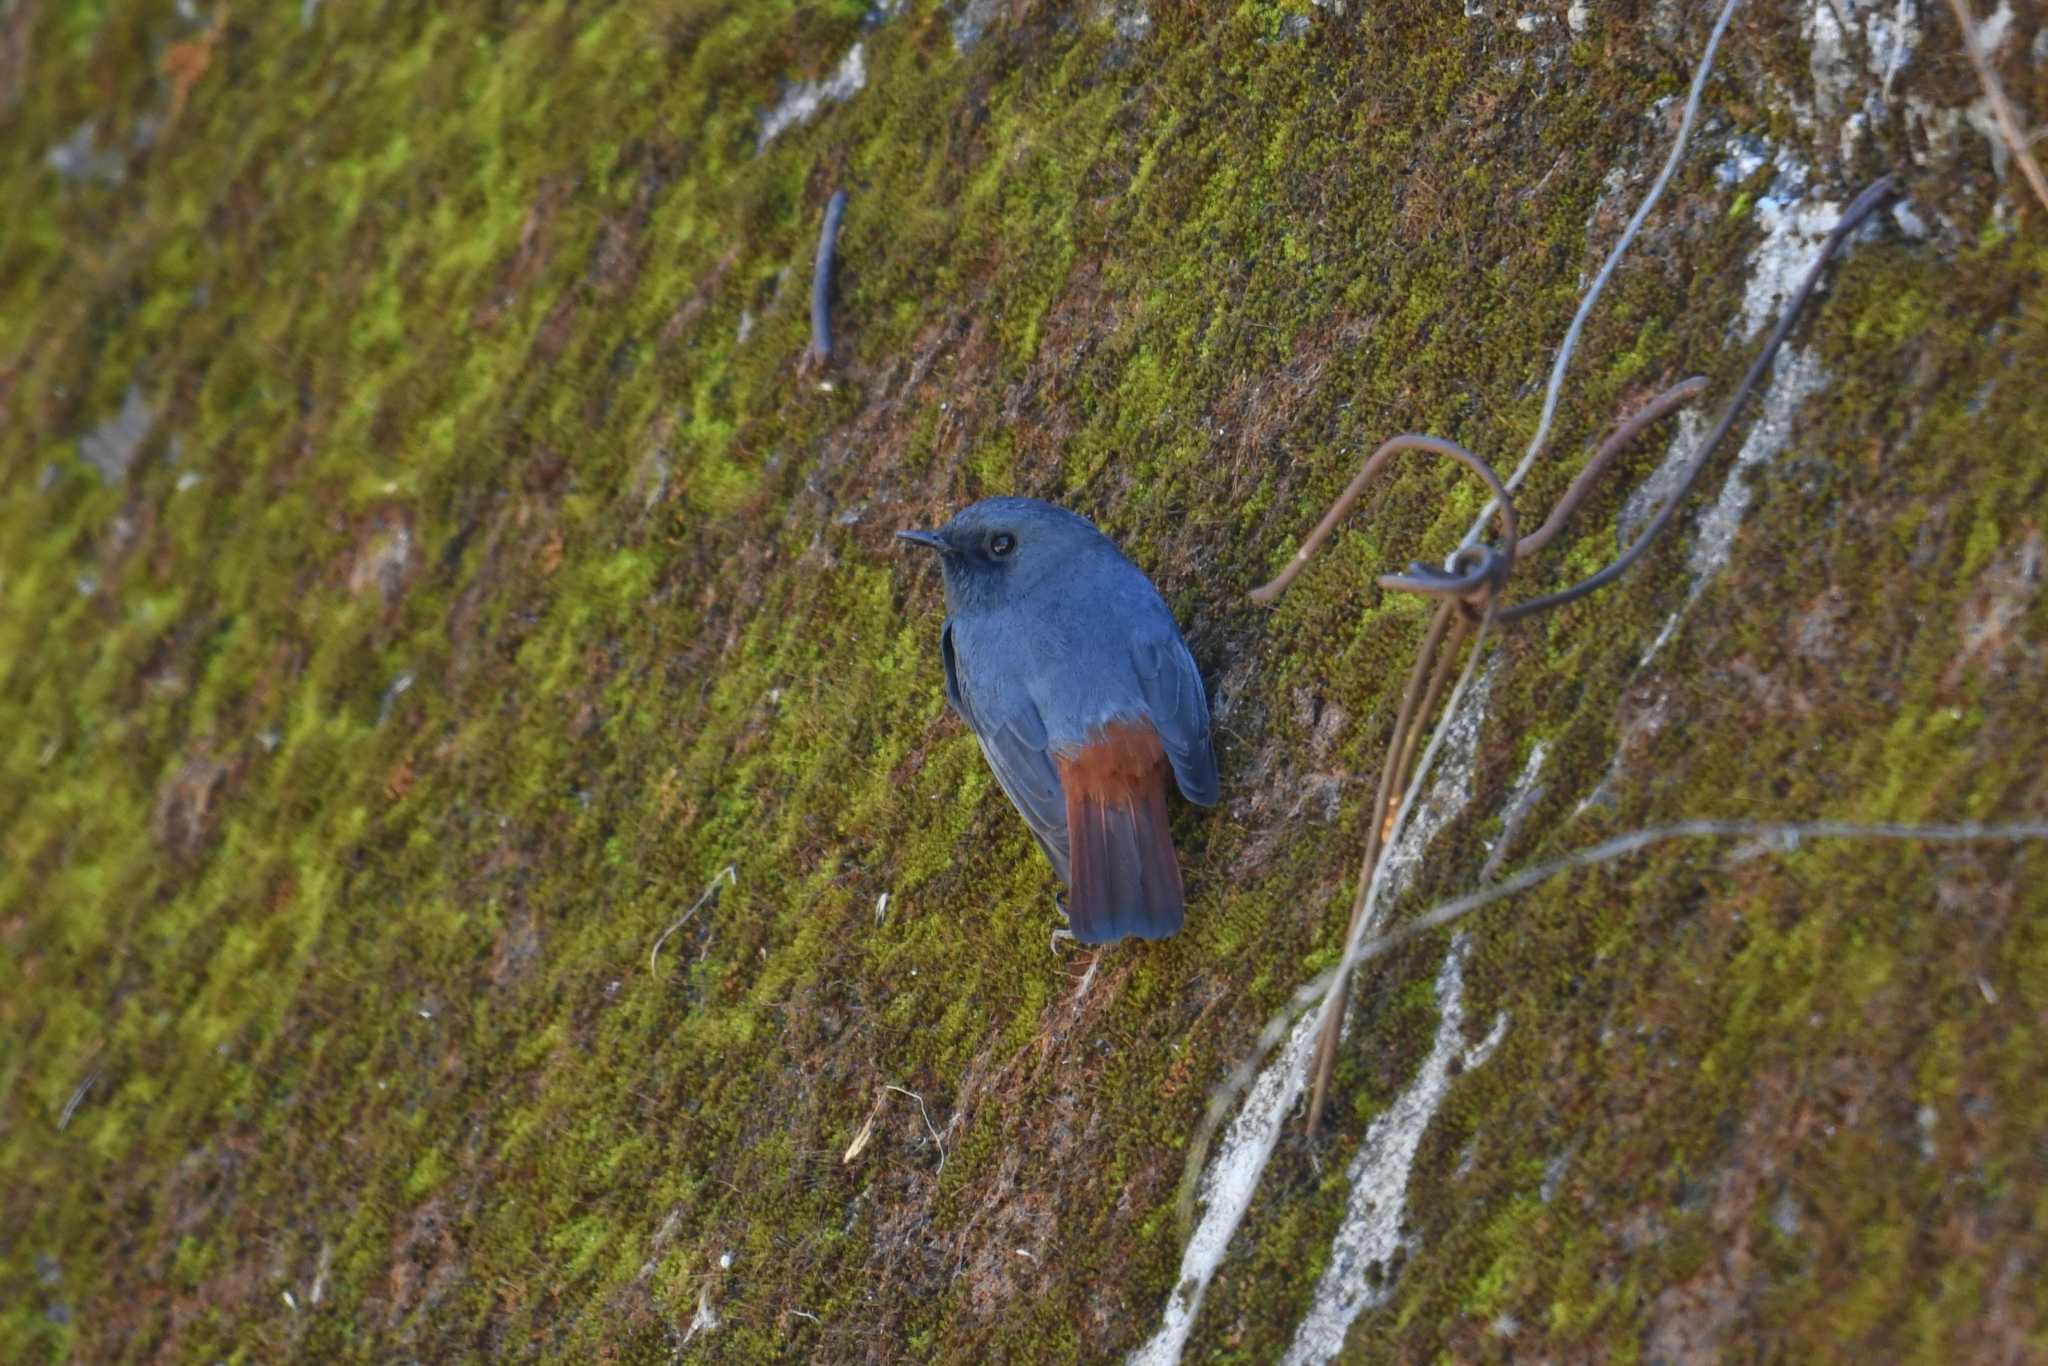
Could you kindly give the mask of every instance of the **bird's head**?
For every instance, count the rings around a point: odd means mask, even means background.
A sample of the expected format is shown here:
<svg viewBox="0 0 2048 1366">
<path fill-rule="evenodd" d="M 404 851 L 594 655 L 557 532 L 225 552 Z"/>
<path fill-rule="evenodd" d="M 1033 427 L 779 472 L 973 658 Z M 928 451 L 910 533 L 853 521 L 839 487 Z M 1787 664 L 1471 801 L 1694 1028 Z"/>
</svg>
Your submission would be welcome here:
<svg viewBox="0 0 2048 1366">
<path fill-rule="evenodd" d="M 1113 545 L 1086 518 L 1037 499 L 1005 496 L 986 499 L 964 509 L 945 525 L 933 530 L 908 529 L 897 532 L 898 538 L 938 552 L 950 610 L 960 616 L 1022 597 L 1051 576 L 1075 570 L 1104 555 L 1122 558 Z"/>
</svg>

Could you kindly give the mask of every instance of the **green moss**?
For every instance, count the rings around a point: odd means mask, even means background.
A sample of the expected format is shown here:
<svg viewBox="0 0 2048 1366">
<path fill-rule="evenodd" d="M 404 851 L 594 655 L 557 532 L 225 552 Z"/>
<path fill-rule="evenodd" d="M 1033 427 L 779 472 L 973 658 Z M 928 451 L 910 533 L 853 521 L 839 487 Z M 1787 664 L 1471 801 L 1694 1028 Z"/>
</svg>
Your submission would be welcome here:
<svg viewBox="0 0 2048 1366">
<path fill-rule="evenodd" d="M 333 8 L 233 16 L 182 112 L 117 185 L 61 183 L 42 153 L 92 116 L 110 147 L 168 109 L 159 56 L 198 30 L 165 7 L 40 6 L 0 176 L 14 215 L 0 255 L 0 939 L 0 1213 L 0 1355 L 90 1360 L 665 1355 L 707 1297 L 724 1325 L 691 1345 L 718 1359 L 1113 1359 L 1144 1338 L 1178 1271 L 1174 1183 L 1208 1092 L 1298 981 L 1336 955 L 1366 797 L 1424 614 L 1372 586 L 1385 567 L 1450 547 L 1481 501 L 1468 479 L 1405 461 L 1276 612 L 1242 606 L 1382 435 L 1409 428 L 1518 452 L 1587 261 L 1608 166 L 1641 155 L 1638 111 L 1685 81 L 1671 50 L 1634 21 L 1604 21 L 1557 81 L 1452 10 L 1341 19 L 1302 4 L 1243 4 L 1219 21 L 1160 6 L 1143 41 L 1048 11 L 997 28 L 964 57 L 934 5 L 865 28 L 864 6 L 475 5 L 414 17 Z M 1478 927 L 1467 1011 L 1514 1020 L 1496 1057 L 1457 1084 L 1418 1161 L 1412 1256 L 1352 1344 L 1367 1357 L 1641 1356 L 1662 1315 L 1740 1302 L 1739 1339 L 1794 1359 L 1828 1349 L 1966 1359 L 2040 1243 L 2040 1034 L 2025 1009 L 2048 989 L 2037 852 L 1811 849 L 1743 862 L 1679 848 L 1541 890 Z M 1436 848 L 1416 896 L 1468 885 L 1535 736 L 1554 755 L 1515 860 L 1679 814 L 2005 819 L 2039 804 L 2043 601 L 2006 586 L 2048 514 L 2048 413 L 2023 368 L 2048 345 L 2039 232 L 1986 227 L 1958 256 L 1887 240 L 1859 246 L 1805 332 L 1833 380 L 1759 490 L 1734 566 L 1689 612 L 1645 681 L 1637 662 L 1686 591 L 1682 554 L 1661 553 L 1603 599 L 1509 635 L 1469 815 Z M 1050 876 L 940 696 L 936 584 L 887 534 L 999 489 L 1059 496 L 1098 517 L 1160 581 L 1224 696 L 1225 808 L 1176 814 L 1193 900 L 1185 935 L 1084 968 L 1048 954 Z M 1411 945 L 1363 982 L 1326 1139 L 1287 1141 L 1198 1328 L 1193 1359 L 1272 1360 L 1329 1252 L 1350 1154 L 1429 1048 L 1440 942 Z M 1685 235 L 1646 244 L 1590 325 L 1552 450 L 1575 451 L 1642 392 L 1699 369 L 1724 388 L 1748 357 L 1726 334 L 1755 226 L 1692 164 L 1679 182 Z M 851 187 L 836 305 L 844 358 L 830 394 L 797 375 L 817 214 L 834 186 Z M 869 87 L 756 155 L 758 116 L 786 79 L 826 74 L 858 40 Z M 106 488 L 76 453 L 138 384 L 156 422 L 126 482 Z M 1592 569 L 1647 443 L 1529 583 Z M 1298 802 L 1311 772 L 1343 779 L 1332 824 Z M 1768 22 L 1737 46 L 1804 79 Z M 1524 516 L 1561 492 L 1574 461 L 1539 466 Z M 1621 753 L 1611 805 L 1576 810 Z"/>
</svg>

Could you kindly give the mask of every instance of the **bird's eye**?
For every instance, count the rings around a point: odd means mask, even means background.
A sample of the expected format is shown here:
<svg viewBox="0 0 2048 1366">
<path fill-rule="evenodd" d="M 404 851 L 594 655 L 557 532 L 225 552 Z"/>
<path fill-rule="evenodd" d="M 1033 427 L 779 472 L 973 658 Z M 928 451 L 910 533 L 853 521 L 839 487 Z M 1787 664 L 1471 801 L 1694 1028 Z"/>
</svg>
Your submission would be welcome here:
<svg viewBox="0 0 2048 1366">
<path fill-rule="evenodd" d="M 990 555 L 997 558 L 1006 557 L 1014 551 L 1017 543 L 1015 536 L 1007 532 L 996 532 L 989 538 L 988 547 Z"/>
</svg>

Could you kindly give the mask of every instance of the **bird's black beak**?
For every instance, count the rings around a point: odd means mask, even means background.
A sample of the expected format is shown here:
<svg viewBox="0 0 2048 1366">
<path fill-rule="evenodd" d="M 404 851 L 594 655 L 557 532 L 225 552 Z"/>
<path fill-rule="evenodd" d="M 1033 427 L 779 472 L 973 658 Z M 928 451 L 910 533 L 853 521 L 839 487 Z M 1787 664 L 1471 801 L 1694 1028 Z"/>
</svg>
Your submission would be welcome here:
<svg viewBox="0 0 2048 1366">
<path fill-rule="evenodd" d="M 944 538 L 936 532 L 917 529 L 905 529 L 895 533 L 897 538 L 944 553 L 950 549 Z"/>
</svg>

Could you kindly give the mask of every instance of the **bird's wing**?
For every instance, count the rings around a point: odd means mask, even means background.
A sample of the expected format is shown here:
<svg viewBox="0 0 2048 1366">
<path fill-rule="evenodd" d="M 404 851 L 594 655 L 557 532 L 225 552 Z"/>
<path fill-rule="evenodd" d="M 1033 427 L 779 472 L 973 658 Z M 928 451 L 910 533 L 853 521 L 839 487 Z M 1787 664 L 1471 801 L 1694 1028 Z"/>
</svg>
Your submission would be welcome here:
<svg viewBox="0 0 2048 1366">
<path fill-rule="evenodd" d="M 1132 641 L 1133 661 L 1148 709 L 1184 797 L 1200 805 L 1214 805 L 1220 797 L 1220 785 L 1212 747 L 1209 711 L 1200 671 L 1177 630 L 1142 634 Z"/>
<path fill-rule="evenodd" d="M 946 695 L 950 705 L 970 729 L 978 732 L 979 728 L 960 686 L 953 640 L 953 622 L 949 617 L 942 626 L 941 643 Z"/>
<path fill-rule="evenodd" d="M 1039 712 L 1022 690 L 977 689 L 960 674 L 950 622 L 942 629 L 942 648 L 948 700 L 975 735 L 995 777 L 1044 850 L 1063 883 L 1068 883 L 1070 870 L 1066 804 L 1057 769 L 1049 755 L 1047 734 Z"/>
</svg>

